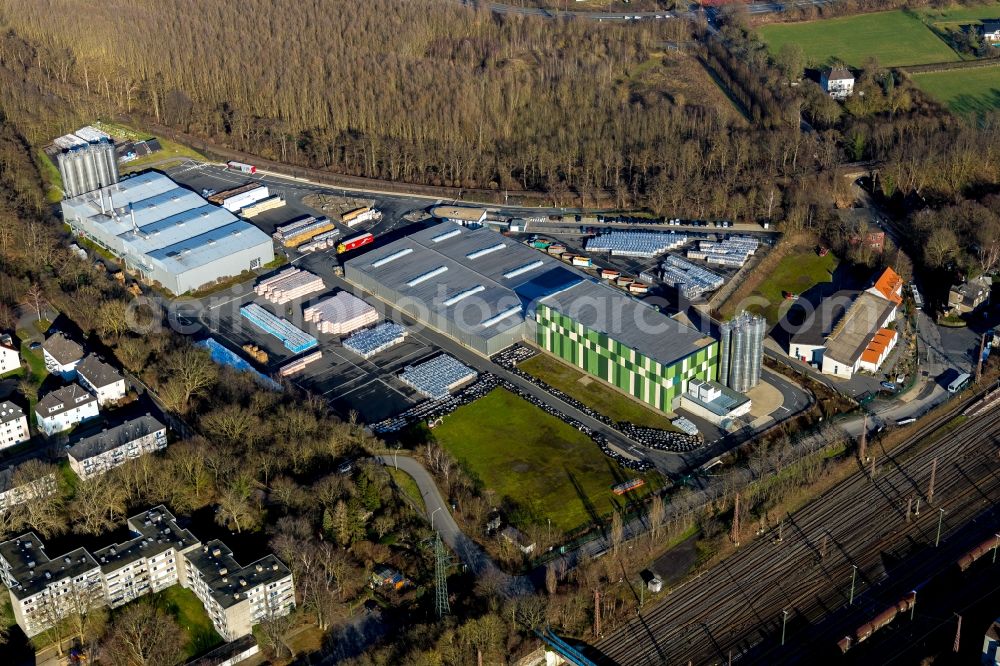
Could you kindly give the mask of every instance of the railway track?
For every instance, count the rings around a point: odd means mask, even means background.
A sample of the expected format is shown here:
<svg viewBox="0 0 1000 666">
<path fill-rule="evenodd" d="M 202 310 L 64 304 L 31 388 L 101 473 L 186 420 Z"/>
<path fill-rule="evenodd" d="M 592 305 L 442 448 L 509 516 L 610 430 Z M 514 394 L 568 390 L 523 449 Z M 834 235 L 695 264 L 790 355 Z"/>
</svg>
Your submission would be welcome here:
<svg viewBox="0 0 1000 666">
<path fill-rule="evenodd" d="M 928 577 L 947 563 L 958 543 L 948 543 L 953 534 L 1000 501 L 1000 409 L 970 417 L 956 432 L 945 432 L 934 445 L 923 449 L 909 444 L 890 456 L 876 449 L 876 473 L 873 480 L 868 469 L 853 475 L 821 498 L 785 519 L 780 542 L 774 529 L 694 580 L 672 592 L 666 600 L 623 625 L 595 645 L 602 654 L 617 664 L 728 663 L 772 663 L 793 659 L 791 646 L 805 635 L 822 635 L 833 643 L 857 627 L 856 618 L 881 611 L 893 599 L 905 558 L 934 546 L 940 517 L 942 547 L 936 556 L 924 556 L 917 564 L 905 563 L 907 579 Z M 947 420 L 943 419 L 915 431 L 911 444 L 937 432 Z M 928 502 L 928 485 L 933 458 L 938 458 L 933 503 Z M 858 611 L 846 614 L 854 565 L 857 569 L 854 606 Z M 785 610 L 789 645 L 779 646 Z M 907 504 L 914 509 L 919 498 L 920 514 L 907 520 Z"/>
</svg>

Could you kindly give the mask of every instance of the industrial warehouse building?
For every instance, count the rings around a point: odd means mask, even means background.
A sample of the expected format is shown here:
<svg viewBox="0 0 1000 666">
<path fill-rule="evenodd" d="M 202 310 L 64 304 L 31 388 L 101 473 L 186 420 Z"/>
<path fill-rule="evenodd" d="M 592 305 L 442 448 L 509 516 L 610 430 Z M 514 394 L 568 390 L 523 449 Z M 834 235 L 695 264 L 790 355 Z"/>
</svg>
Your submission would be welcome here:
<svg viewBox="0 0 1000 666">
<path fill-rule="evenodd" d="M 137 271 L 145 281 L 158 284 L 174 294 L 182 294 L 269 263 L 274 259 L 273 244 L 269 237 L 252 225 L 237 218 L 227 210 L 210 204 L 200 196 L 179 186 L 167 176 L 152 171 L 85 194 L 62 201 L 63 217 L 75 233 L 84 236 L 121 258 L 129 269 Z"/>
<path fill-rule="evenodd" d="M 542 299 L 537 306 L 536 342 L 543 349 L 662 411 L 673 411 L 690 379 L 715 380 L 717 376 L 718 343 L 713 338 L 660 313 L 656 310 L 624 295 L 610 286 L 585 281 L 568 290 Z"/>
<path fill-rule="evenodd" d="M 529 340 L 557 356 L 660 410 L 674 409 L 688 379 L 717 379 L 717 341 L 550 257 L 484 227 L 474 229 L 451 222 L 443 222 L 344 263 L 346 279 L 387 302 L 395 304 L 423 324 L 440 331 L 478 353 L 490 356 L 516 343 Z"/>
</svg>

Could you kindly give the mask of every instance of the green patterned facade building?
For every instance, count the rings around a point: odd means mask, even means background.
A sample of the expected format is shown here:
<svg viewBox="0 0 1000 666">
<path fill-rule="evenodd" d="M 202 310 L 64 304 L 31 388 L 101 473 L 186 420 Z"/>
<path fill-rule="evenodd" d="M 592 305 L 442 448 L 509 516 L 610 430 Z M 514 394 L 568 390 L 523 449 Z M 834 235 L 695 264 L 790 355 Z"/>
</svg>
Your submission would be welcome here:
<svg viewBox="0 0 1000 666">
<path fill-rule="evenodd" d="M 569 363 L 662 411 L 671 411 L 690 379 L 717 380 L 718 341 L 634 301 L 634 307 L 648 310 L 629 317 L 630 309 L 618 319 L 618 326 L 609 326 L 589 307 L 573 313 L 572 302 L 546 298 L 536 306 L 536 342 L 540 347 Z M 638 317 L 656 332 L 643 331 L 634 321 Z M 604 295 L 620 305 L 622 297 L 621 293 Z M 613 292 L 611 287 L 599 287 Z"/>
</svg>

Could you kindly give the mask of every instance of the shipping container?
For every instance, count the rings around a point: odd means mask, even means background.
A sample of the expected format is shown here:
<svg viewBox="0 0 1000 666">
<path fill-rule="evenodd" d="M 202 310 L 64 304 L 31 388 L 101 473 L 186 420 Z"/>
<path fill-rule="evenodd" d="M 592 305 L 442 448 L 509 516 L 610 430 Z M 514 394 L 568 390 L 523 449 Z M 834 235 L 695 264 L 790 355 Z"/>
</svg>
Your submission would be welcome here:
<svg viewBox="0 0 1000 666">
<path fill-rule="evenodd" d="M 347 252 L 371 243 L 374 241 L 374 237 L 371 233 L 368 232 L 345 239 L 337 247 L 337 253 L 339 254 Z"/>
<path fill-rule="evenodd" d="M 226 165 L 228 169 L 241 172 L 247 174 L 254 174 L 258 171 L 255 166 L 249 164 L 232 161 L 228 161 Z"/>
</svg>

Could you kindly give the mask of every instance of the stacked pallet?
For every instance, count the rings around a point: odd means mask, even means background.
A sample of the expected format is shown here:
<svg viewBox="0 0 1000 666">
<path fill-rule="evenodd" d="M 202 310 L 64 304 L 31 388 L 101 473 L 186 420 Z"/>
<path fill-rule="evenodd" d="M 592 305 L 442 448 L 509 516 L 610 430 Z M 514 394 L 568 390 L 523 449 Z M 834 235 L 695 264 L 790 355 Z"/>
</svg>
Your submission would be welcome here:
<svg viewBox="0 0 1000 666">
<path fill-rule="evenodd" d="M 284 304 L 298 298 L 302 298 L 311 294 L 322 291 L 326 288 L 322 278 L 306 271 L 296 268 L 291 268 L 271 277 L 261 281 L 255 286 L 255 291 L 258 295 L 263 296 L 269 301 L 276 304 Z"/>
<path fill-rule="evenodd" d="M 303 253 L 326 250 L 335 246 L 337 237 L 340 235 L 340 231 L 336 229 L 331 231 L 317 235 L 312 241 L 303 244 L 298 247 L 298 250 Z"/>
<path fill-rule="evenodd" d="M 346 334 L 378 321 L 378 314 L 374 308 L 362 300 L 345 291 L 340 291 L 334 296 L 324 300 L 304 310 L 305 321 L 315 323 L 319 332 L 334 335 Z"/>
<path fill-rule="evenodd" d="M 309 350 L 318 346 L 318 340 L 285 320 L 274 315 L 255 303 L 250 303 L 240 308 L 241 316 L 265 332 L 278 338 L 289 351 L 296 354 Z"/>
<path fill-rule="evenodd" d="M 272 236 L 274 240 L 287 247 L 296 247 L 308 241 L 318 240 L 319 236 L 329 233 L 339 234 L 334 225 L 327 217 L 307 216 L 278 227 Z"/>
<path fill-rule="evenodd" d="M 280 195 L 274 195 L 250 204 L 241 208 L 239 213 L 245 218 L 252 218 L 259 214 L 285 205 L 285 201 Z"/>
<path fill-rule="evenodd" d="M 282 377 L 287 377 L 302 371 L 308 365 L 322 358 L 322 351 L 316 351 L 296 359 L 292 360 L 281 367 L 277 373 Z"/>
</svg>

